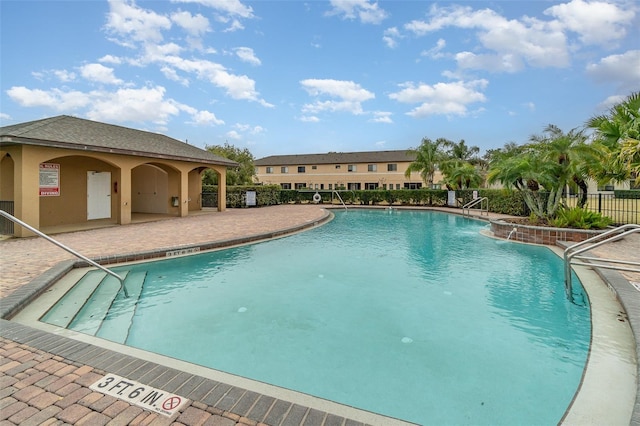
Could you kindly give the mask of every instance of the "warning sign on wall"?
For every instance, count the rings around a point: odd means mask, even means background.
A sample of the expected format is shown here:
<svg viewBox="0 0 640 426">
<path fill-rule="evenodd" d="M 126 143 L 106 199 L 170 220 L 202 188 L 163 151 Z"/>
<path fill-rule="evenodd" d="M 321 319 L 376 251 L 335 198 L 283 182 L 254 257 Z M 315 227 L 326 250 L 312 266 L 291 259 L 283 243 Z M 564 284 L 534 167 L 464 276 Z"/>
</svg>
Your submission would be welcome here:
<svg viewBox="0 0 640 426">
<path fill-rule="evenodd" d="M 60 196 L 60 164 L 50 163 L 41 163 L 39 166 L 39 196 Z"/>
</svg>

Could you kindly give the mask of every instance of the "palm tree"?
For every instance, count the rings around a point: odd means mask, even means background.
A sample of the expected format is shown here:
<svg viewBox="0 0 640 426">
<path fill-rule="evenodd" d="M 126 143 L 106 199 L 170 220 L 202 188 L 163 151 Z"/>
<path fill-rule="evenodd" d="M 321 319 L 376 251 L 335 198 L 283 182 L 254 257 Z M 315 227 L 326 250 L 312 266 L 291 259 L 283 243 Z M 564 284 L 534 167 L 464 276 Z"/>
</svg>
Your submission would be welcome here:
<svg viewBox="0 0 640 426">
<path fill-rule="evenodd" d="M 545 218 L 549 216 L 548 209 L 548 195 L 540 189 L 548 190 L 552 185 L 558 173 L 558 165 L 544 160 L 538 151 L 527 145 L 521 146 L 505 146 L 503 150 L 493 152 L 489 167 L 487 178 L 488 183 L 501 182 L 506 188 L 514 188 L 522 194 L 525 202 L 533 214 L 540 218 Z"/>
<path fill-rule="evenodd" d="M 414 155 L 415 159 L 408 167 L 404 174 L 408 179 L 412 172 L 419 172 L 422 179 L 427 184 L 429 188 L 433 188 L 433 183 L 435 172 L 438 168 L 439 163 L 443 160 L 443 153 L 442 148 L 443 144 L 442 139 L 435 140 L 435 142 L 426 137 L 422 139 L 420 146 L 416 149 L 412 149 L 408 150 L 408 155 Z"/>
<path fill-rule="evenodd" d="M 544 130 L 543 135 L 535 135 L 531 137 L 531 148 L 539 151 L 545 161 L 555 162 L 559 165 L 557 178 L 559 187 L 557 189 L 564 190 L 566 185 L 579 189 L 580 197 L 577 205 L 582 209 L 587 201 L 587 194 L 588 188 L 587 181 L 600 166 L 605 155 L 601 145 L 587 143 L 587 137 L 584 132 L 573 129 L 566 134 L 555 125 L 548 125 Z"/>
<path fill-rule="evenodd" d="M 640 183 L 640 92 L 634 92 L 623 101 L 613 106 L 607 114 L 593 117 L 587 121 L 586 126 L 595 130 L 595 137 L 596 141 L 606 146 L 609 150 L 610 154 L 599 177 L 601 182 L 608 180 L 622 181 L 637 173 L 636 183 Z"/>
<path fill-rule="evenodd" d="M 448 149 L 447 153 L 450 159 L 465 161 L 475 164 L 479 159 L 477 156 L 480 150 L 480 148 L 476 146 L 467 147 L 465 140 L 461 140 L 457 143 L 444 139 L 442 144 Z"/>
<path fill-rule="evenodd" d="M 476 188 L 480 187 L 484 180 L 477 166 L 465 161 L 447 161 L 443 167 L 442 171 L 444 176 L 444 183 L 449 190 Z"/>
</svg>

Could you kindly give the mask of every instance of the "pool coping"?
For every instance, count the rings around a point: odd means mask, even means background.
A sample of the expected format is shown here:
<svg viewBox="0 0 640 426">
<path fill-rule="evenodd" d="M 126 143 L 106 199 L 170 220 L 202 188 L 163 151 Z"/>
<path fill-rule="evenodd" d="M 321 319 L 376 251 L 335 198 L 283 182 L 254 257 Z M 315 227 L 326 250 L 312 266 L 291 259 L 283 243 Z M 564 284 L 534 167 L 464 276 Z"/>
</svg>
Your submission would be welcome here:
<svg viewBox="0 0 640 426">
<path fill-rule="evenodd" d="M 10 318 L 42 294 L 49 287 L 75 268 L 89 266 L 85 261 L 68 260 L 60 262 L 8 296 L 0 299 L 0 336 L 65 358 L 71 361 L 85 364 L 98 369 L 126 376 L 132 372 L 139 371 L 129 378 L 133 379 L 150 371 L 174 372 L 179 376 L 186 373 L 165 366 L 62 336 L 11 321 Z M 93 259 L 102 264 L 122 263 L 162 258 L 172 251 L 184 251 L 189 254 L 199 251 L 218 249 L 262 241 L 285 236 L 323 224 L 331 220 L 333 216 L 330 210 L 343 208 L 339 206 L 327 206 L 322 217 L 311 222 L 275 231 L 218 241 L 192 244 L 141 252 L 101 257 Z M 636 379 L 640 378 L 640 365 L 637 361 L 640 357 L 640 300 L 635 289 L 626 278 L 616 271 L 598 268 L 594 266 L 593 269 L 614 294 L 617 300 L 625 311 L 635 343 L 636 364 L 637 372 Z M 182 387 L 198 378 L 203 379 L 191 393 L 182 396 L 194 400 L 190 395 L 197 397 L 205 388 L 210 387 L 209 394 L 202 396 L 209 396 L 216 387 L 228 385 L 195 375 L 191 375 L 179 386 Z M 300 410 L 305 410 L 305 415 L 332 417 L 337 421 L 337 417 L 333 414 L 285 401 L 277 401 L 271 404 L 272 408 L 277 404 L 290 404 L 289 410 L 294 409 L 296 417 L 300 415 Z M 640 425 L 640 381 L 636 380 L 636 395 L 630 423 Z M 363 424 L 376 424 L 375 420 L 371 423 L 355 421 L 347 418 L 342 418 L 341 422 L 348 425 Z M 423 208 L 408 208 L 416 210 L 432 210 L 452 214 L 462 215 L 457 211 Z M 387 417 L 388 422 L 380 424 L 411 424 L 404 421 Z M 250 390 L 240 389 L 249 398 L 254 398 L 256 393 Z M 221 403 L 233 387 L 228 388 L 221 399 L 212 403 Z M 489 218 L 471 217 L 471 219 L 489 222 Z M 555 247 L 564 247 L 569 243 L 558 242 Z M 163 389 L 171 393 L 173 387 Z M 356 206 L 365 209 L 373 206 Z M 261 420 L 248 418 L 259 423 Z M 374 416 L 385 417 L 372 412 Z M 234 407 L 241 404 L 238 400 Z M 134 371 L 129 370 L 135 365 Z M 114 363 L 114 355 L 117 359 Z"/>
</svg>

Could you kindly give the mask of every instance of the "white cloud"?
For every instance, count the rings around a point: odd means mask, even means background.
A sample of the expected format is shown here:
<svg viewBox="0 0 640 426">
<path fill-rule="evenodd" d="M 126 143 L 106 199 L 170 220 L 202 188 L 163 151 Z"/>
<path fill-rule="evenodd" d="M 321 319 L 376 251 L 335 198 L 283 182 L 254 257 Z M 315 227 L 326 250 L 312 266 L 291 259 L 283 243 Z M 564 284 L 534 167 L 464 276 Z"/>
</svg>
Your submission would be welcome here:
<svg viewBox="0 0 640 426">
<path fill-rule="evenodd" d="M 171 116 L 176 116 L 182 111 L 191 115 L 194 122 L 212 124 L 224 124 L 208 111 L 200 111 L 169 98 L 165 98 L 165 88 L 159 86 L 136 89 L 132 88 L 121 88 L 114 92 L 99 90 L 87 92 L 73 91 L 66 91 L 59 89 L 52 89 L 47 91 L 19 86 L 10 88 L 7 92 L 8 96 L 21 106 L 30 107 L 44 107 L 61 112 L 72 112 L 87 108 L 86 117 L 92 120 L 123 123 L 128 122 L 152 122 L 159 125 L 167 124 Z"/>
<path fill-rule="evenodd" d="M 107 84 L 115 84 L 117 85 L 122 83 L 122 81 L 114 76 L 114 70 L 101 64 L 94 63 L 92 64 L 87 64 L 80 67 L 80 73 L 83 78 L 90 81 L 95 82 Z"/>
<path fill-rule="evenodd" d="M 383 40 L 389 48 L 395 48 L 398 44 L 398 40 L 402 38 L 400 32 L 397 27 L 390 27 L 384 31 L 383 36 Z"/>
<path fill-rule="evenodd" d="M 623 8 L 613 2 L 573 0 L 572 1 L 552 6 L 544 11 L 544 14 L 557 18 L 558 22 L 565 28 L 578 34 L 581 41 L 585 44 L 592 44 L 607 45 L 616 40 L 624 38 L 626 34 L 626 26 L 631 25 L 634 20 L 635 12 L 631 6 Z"/>
<path fill-rule="evenodd" d="M 160 70 L 167 79 L 177 82 L 182 85 L 186 87 L 190 86 L 189 85 L 189 80 L 179 75 L 175 69 L 167 66 L 163 66 Z"/>
<path fill-rule="evenodd" d="M 342 98 L 348 100 L 360 102 L 375 98 L 374 94 L 364 89 L 358 84 L 352 81 L 345 81 L 330 79 L 307 79 L 300 82 L 307 92 L 312 96 L 327 95 Z"/>
<path fill-rule="evenodd" d="M 204 125 L 223 125 L 224 121 L 217 118 L 214 113 L 207 111 L 196 111 L 192 116 L 192 122 L 197 125 L 203 126 Z"/>
<path fill-rule="evenodd" d="M 0 120 L 11 120 L 11 116 L 8 114 L 0 112 Z"/>
<path fill-rule="evenodd" d="M 241 134 L 234 130 L 232 130 L 226 133 L 226 137 L 229 139 L 237 140 L 241 140 L 242 138 Z"/>
<path fill-rule="evenodd" d="M 214 9 L 219 12 L 233 16 L 237 16 L 243 18 L 253 18 L 253 9 L 249 6 L 244 5 L 243 3 L 237 0 L 172 0 L 173 2 L 180 3 L 195 3 Z"/>
<path fill-rule="evenodd" d="M 432 6 L 427 21 L 413 20 L 403 27 L 417 36 L 421 36 L 450 27 L 454 27 L 478 31 L 477 37 L 484 51 L 476 49 L 472 52 L 459 52 L 457 58 L 459 67 L 511 72 L 522 69 L 525 63 L 535 67 L 565 67 L 569 65 L 569 54 L 566 37 L 557 21 L 546 22 L 534 18 L 524 17 L 520 20 L 508 20 L 491 9 L 475 10 L 471 7 L 454 6 L 443 8 Z"/>
<path fill-rule="evenodd" d="M 327 96 L 331 98 L 338 98 L 338 100 L 318 101 L 312 104 L 307 104 L 303 106 L 303 112 L 313 114 L 324 111 L 335 112 L 347 112 L 358 115 L 363 113 L 361 102 L 375 98 L 374 94 L 362 88 L 357 83 L 350 81 L 342 81 L 330 79 L 307 79 L 300 82 L 304 89 L 312 96 L 316 97 Z"/>
<path fill-rule="evenodd" d="M 611 55 L 603 58 L 597 63 L 592 63 L 587 65 L 586 70 L 587 74 L 597 81 L 606 83 L 611 82 L 615 82 L 621 90 L 636 90 L 640 85 L 640 50 L 631 50 L 621 54 Z"/>
<path fill-rule="evenodd" d="M 142 9 L 136 6 L 134 2 L 125 2 L 117 0 L 109 0 L 110 10 L 107 16 L 107 21 L 106 28 L 107 32 L 117 37 L 115 41 L 124 46 L 133 47 L 133 42 L 153 43 L 157 43 L 163 40 L 162 31 L 171 29 L 171 20 L 165 16 L 156 13 L 152 11 Z"/>
<path fill-rule="evenodd" d="M 408 82 L 399 86 L 403 89 L 398 92 L 390 94 L 390 98 L 402 103 L 421 104 L 406 114 L 416 118 L 420 118 L 432 115 L 456 115 L 463 116 L 468 115 L 468 105 L 480 102 L 485 102 L 486 98 L 482 91 L 488 86 L 488 81 L 483 79 L 465 82 L 461 81 L 449 83 L 438 83 L 434 85 L 429 85 L 422 83 L 416 84 L 412 82 Z"/>
<path fill-rule="evenodd" d="M 209 20 L 200 14 L 194 15 L 186 11 L 179 11 L 181 12 L 176 12 L 171 15 L 171 20 L 181 27 L 192 36 L 199 37 L 210 31 Z"/>
<path fill-rule="evenodd" d="M 120 89 L 115 92 L 98 92 L 92 93 L 92 101 L 89 110 L 86 114 L 88 118 L 99 121 L 124 122 L 151 122 L 164 125 L 169 122 L 169 117 L 178 115 L 180 111 L 180 104 L 171 99 L 165 99 L 165 88 L 160 86 L 137 89 L 130 89 L 126 88 Z"/>
<path fill-rule="evenodd" d="M 442 58 L 445 55 L 441 52 L 446 46 L 446 42 L 444 39 L 440 38 L 436 43 L 436 45 L 430 49 L 422 51 L 420 55 L 436 59 Z"/>
<path fill-rule="evenodd" d="M 315 123 L 320 121 L 320 119 L 316 116 L 301 116 L 299 119 L 300 121 L 305 122 L 310 122 Z"/>
<path fill-rule="evenodd" d="M 104 63 L 108 63 L 116 65 L 122 64 L 122 59 L 116 56 L 115 56 L 108 54 L 98 59 L 99 62 Z"/>
<path fill-rule="evenodd" d="M 368 121 L 371 121 L 369 122 L 381 123 L 385 123 L 389 124 L 393 123 L 393 120 L 391 119 L 392 113 L 390 112 L 377 111 L 372 113 L 374 117 Z"/>
<path fill-rule="evenodd" d="M 243 61 L 249 63 L 253 65 L 261 65 L 260 59 L 256 57 L 254 52 L 252 48 L 246 47 L 239 47 L 234 49 L 237 56 Z"/>
<path fill-rule="evenodd" d="M 367 0 L 329 0 L 333 9 L 326 14 L 329 15 L 341 15 L 345 19 L 358 19 L 363 23 L 378 24 L 388 17 L 388 15 L 386 11 L 378 7 L 378 3 Z"/>
<path fill-rule="evenodd" d="M 91 96 L 79 91 L 65 91 L 58 89 L 54 89 L 47 91 L 36 89 L 29 89 L 23 86 L 13 86 L 6 92 L 11 99 L 20 105 L 26 107 L 46 107 L 58 111 L 73 111 L 91 104 Z"/>
</svg>

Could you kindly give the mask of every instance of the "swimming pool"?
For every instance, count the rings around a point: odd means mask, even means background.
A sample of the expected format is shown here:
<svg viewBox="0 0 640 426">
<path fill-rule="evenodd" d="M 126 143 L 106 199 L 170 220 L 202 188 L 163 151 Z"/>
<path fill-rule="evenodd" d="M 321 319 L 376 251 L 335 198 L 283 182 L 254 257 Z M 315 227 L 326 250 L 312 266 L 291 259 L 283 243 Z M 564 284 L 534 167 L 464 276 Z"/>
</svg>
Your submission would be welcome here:
<svg viewBox="0 0 640 426">
<path fill-rule="evenodd" d="M 381 211 L 336 212 L 336 218 L 326 226 L 282 239 L 217 252 L 118 268 L 132 275 L 145 272 L 144 287 L 127 338 L 127 344 L 380 413 L 420 423 L 469 423 L 486 424 L 523 422 L 558 423 L 579 384 L 589 344 L 590 328 L 588 307 L 570 303 L 564 295 L 561 261 L 548 249 L 498 241 L 479 235 L 483 223 L 435 212 Z M 119 320 L 108 317 L 107 323 Z"/>
</svg>

